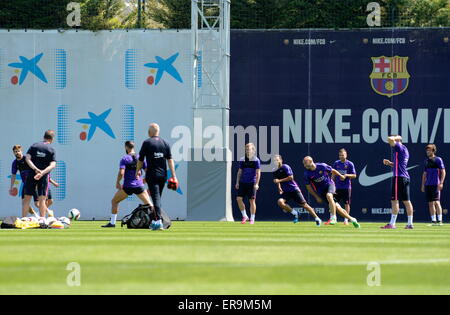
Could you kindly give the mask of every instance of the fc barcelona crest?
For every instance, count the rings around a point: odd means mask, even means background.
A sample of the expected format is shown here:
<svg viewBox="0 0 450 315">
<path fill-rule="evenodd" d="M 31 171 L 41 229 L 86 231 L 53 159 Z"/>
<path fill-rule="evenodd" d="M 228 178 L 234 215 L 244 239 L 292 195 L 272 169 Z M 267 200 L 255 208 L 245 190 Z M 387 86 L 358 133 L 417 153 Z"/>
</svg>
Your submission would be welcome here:
<svg viewBox="0 0 450 315">
<path fill-rule="evenodd" d="M 376 93 L 390 97 L 401 94 L 407 89 L 410 76 L 407 70 L 407 65 L 408 57 L 403 57 L 397 56 L 391 57 L 381 56 L 379 57 L 372 57 L 373 67 L 372 73 L 370 74 L 371 86 Z"/>
</svg>

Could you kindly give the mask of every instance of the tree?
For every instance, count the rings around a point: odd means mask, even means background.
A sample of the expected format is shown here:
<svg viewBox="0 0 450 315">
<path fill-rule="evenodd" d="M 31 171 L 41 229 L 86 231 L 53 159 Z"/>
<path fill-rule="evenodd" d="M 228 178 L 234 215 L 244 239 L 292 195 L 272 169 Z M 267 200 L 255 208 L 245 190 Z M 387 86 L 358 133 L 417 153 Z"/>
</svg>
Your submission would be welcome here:
<svg viewBox="0 0 450 315">
<path fill-rule="evenodd" d="M 159 24 L 165 28 L 174 29 L 183 29 L 190 28 L 191 20 L 191 0 L 160 0 L 159 3 L 148 8 L 148 15 L 149 19 Z"/>
</svg>

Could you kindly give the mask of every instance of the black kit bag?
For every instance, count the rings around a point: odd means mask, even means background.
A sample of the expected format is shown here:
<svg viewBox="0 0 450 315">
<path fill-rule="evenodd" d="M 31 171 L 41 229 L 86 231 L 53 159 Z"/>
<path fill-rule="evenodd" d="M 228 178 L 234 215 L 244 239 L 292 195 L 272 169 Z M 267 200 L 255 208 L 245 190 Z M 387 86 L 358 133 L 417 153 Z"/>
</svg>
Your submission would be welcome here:
<svg viewBox="0 0 450 315">
<path fill-rule="evenodd" d="M 155 208 L 149 205 L 140 205 L 135 209 L 134 209 L 132 213 L 124 217 L 121 222 L 122 228 L 125 224 L 129 229 L 149 229 L 152 220 L 155 220 L 156 217 Z M 170 219 L 166 213 L 161 209 L 161 215 L 164 229 L 168 229 L 171 225 Z"/>
</svg>

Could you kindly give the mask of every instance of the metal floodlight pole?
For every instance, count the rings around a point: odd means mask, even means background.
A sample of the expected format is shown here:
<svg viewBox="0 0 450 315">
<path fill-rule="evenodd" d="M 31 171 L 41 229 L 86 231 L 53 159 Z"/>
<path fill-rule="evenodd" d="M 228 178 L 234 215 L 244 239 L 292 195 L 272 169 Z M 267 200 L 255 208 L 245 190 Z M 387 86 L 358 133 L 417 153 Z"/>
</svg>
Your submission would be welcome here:
<svg viewBox="0 0 450 315">
<path fill-rule="evenodd" d="M 138 28 L 141 28 L 141 1 L 143 0 L 138 0 L 138 10 L 137 25 Z"/>
</svg>

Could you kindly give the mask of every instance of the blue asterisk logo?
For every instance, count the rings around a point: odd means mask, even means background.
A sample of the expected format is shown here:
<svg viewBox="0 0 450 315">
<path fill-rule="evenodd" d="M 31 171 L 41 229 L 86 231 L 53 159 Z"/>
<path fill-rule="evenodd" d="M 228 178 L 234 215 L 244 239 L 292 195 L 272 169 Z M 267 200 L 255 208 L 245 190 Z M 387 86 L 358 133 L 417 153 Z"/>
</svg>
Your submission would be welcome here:
<svg viewBox="0 0 450 315">
<path fill-rule="evenodd" d="M 155 85 L 157 85 L 161 79 L 164 73 L 166 72 L 170 75 L 175 79 L 181 83 L 183 83 L 183 81 L 180 75 L 177 70 L 173 65 L 174 61 L 176 60 L 179 55 L 179 53 L 177 53 L 166 59 L 163 58 L 159 56 L 156 56 L 155 58 L 157 62 L 155 63 L 147 63 L 143 66 L 150 68 L 157 69 L 157 72 L 155 81 Z"/>
<path fill-rule="evenodd" d="M 19 69 L 22 69 L 19 80 L 19 85 L 23 85 L 22 84 L 26 78 L 29 72 L 33 73 L 36 77 L 43 81 L 43 82 L 48 83 L 48 82 L 44 74 L 37 64 L 41 59 L 44 53 L 40 53 L 40 54 L 31 59 L 27 59 L 27 58 L 23 56 L 19 56 L 19 58 L 21 62 L 12 63 L 8 64 L 8 66 Z"/>
<path fill-rule="evenodd" d="M 90 125 L 89 131 L 87 139 L 88 141 L 91 140 L 97 128 L 101 129 L 103 131 L 109 136 L 114 139 L 116 138 L 113 131 L 109 125 L 106 121 L 106 119 L 110 113 L 112 109 L 109 109 L 99 115 L 97 115 L 91 112 L 87 112 L 90 118 L 86 118 L 77 120 L 78 124 L 79 123 Z"/>
</svg>

